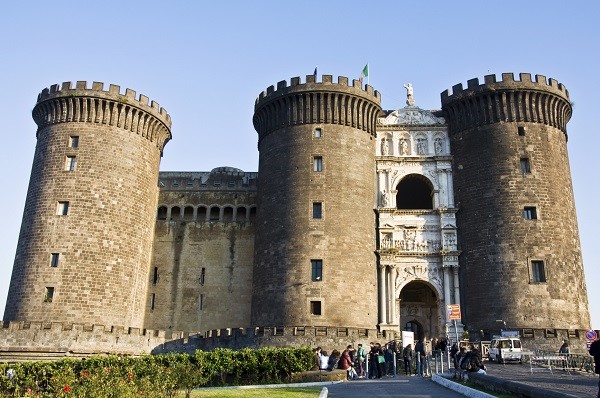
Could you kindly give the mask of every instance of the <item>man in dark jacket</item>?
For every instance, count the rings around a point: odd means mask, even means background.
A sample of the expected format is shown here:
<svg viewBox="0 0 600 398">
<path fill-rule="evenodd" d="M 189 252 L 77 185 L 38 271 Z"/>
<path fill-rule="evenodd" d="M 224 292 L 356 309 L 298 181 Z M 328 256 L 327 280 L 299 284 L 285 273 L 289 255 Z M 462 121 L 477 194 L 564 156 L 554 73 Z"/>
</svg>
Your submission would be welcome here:
<svg viewBox="0 0 600 398">
<path fill-rule="evenodd" d="M 595 369 L 595 373 L 600 375 L 600 340 L 596 339 L 590 346 L 589 353 L 591 355 L 594 357 Z M 599 382 L 599 390 L 597 396 L 599 398 L 600 398 L 600 380 Z"/>
<path fill-rule="evenodd" d="M 416 373 L 421 376 L 424 376 L 424 372 L 425 374 L 427 370 L 426 364 L 427 366 L 426 352 L 425 348 L 425 344 L 423 340 L 419 340 L 415 345 L 416 367 Z"/>
</svg>

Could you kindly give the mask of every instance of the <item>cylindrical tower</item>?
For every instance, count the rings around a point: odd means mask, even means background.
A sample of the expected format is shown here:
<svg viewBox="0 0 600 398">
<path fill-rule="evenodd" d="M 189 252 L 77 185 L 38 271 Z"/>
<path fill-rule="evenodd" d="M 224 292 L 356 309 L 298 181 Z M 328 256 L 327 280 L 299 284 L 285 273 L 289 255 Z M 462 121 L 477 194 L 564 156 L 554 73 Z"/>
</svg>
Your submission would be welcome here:
<svg viewBox="0 0 600 398">
<path fill-rule="evenodd" d="M 103 91 L 103 84 L 94 82 L 90 90 L 84 82 L 77 82 L 75 89 L 68 82 L 42 90 L 32 114 L 38 128 L 35 154 L 5 313 L 4 321 L 76 322 L 80 323 L 142 327 L 158 194 L 157 184 L 160 159 L 164 145 L 171 137 L 169 115 L 153 101 L 148 105 L 148 98 L 128 89 L 122 96 L 119 86 L 111 85 L 108 91 Z"/>
<path fill-rule="evenodd" d="M 380 94 L 367 85 L 364 90 L 361 83 L 355 79 L 350 86 L 346 77 L 339 77 L 335 84 L 330 75 L 323 75 L 321 84 L 311 74 L 302 85 L 299 77 L 292 78 L 290 86 L 284 80 L 270 87 L 257 98 L 253 122 L 259 136 L 259 179 L 253 283 L 252 324 L 256 326 L 283 326 L 302 325 L 374 328 L 377 322 L 377 299 L 375 251 L 375 126 L 380 107 Z"/>
<path fill-rule="evenodd" d="M 471 331 L 530 328 L 535 329 L 584 329 L 590 326 L 589 312 L 567 149 L 566 125 L 571 116 L 572 108 L 566 88 L 555 80 L 536 75 L 533 82 L 530 74 L 520 74 L 520 81 L 515 81 L 513 74 L 502 74 L 502 81 L 496 81 L 495 75 L 486 76 L 484 84 L 480 85 L 478 79 L 471 79 L 466 90 L 460 84 L 453 87 L 453 93 L 442 92 L 442 107 L 448 122 L 448 128 L 454 160 L 454 181 L 458 231 L 461 245 L 461 296 L 465 323 Z"/>
</svg>

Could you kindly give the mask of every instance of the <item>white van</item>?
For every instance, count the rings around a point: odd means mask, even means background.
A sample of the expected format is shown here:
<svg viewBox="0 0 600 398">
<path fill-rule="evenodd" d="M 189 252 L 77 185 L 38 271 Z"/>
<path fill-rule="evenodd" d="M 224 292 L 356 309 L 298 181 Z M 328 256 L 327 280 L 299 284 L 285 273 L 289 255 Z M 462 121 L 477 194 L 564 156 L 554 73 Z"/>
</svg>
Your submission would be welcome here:
<svg viewBox="0 0 600 398">
<path fill-rule="evenodd" d="M 506 361 L 516 361 L 521 362 L 522 350 L 522 345 L 520 339 L 517 337 L 495 337 L 492 340 L 489 348 L 488 357 L 489 361 L 495 361 L 499 363 L 503 363 Z"/>
</svg>

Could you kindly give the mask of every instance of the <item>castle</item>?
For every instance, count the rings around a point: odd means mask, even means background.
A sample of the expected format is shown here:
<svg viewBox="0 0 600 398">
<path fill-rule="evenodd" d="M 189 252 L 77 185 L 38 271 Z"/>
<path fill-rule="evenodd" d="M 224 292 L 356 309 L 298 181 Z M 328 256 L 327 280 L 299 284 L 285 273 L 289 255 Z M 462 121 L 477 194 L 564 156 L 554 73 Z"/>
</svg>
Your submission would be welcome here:
<svg viewBox="0 0 600 398">
<path fill-rule="evenodd" d="M 503 329 L 517 330 L 534 346 L 555 346 L 558 339 L 582 340 L 582 331 L 589 326 L 589 313 L 568 159 L 566 126 L 572 110 L 567 89 L 555 80 L 521 73 L 518 80 L 509 72 L 498 81 L 495 75 L 469 80 L 466 88 L 459 84 L 441 94 L 441 111 L 418 108 L 411 84 L 406 85 L 407 104 L 395 110 L 382 110 L 380 93 L 358 80 L 311 75 L 272 85 L 256 99 L 253 122 L 258 135 L 259 173 L 221 166 L 209 172 L 159 172 L 160 157 L 171 136 L 171 117 L 155 102 L 112 84 L 106 92 L 101 82 L 54 85 L 40 93 L 32 115 L 39 129 L 31 176 L 0 339 L 0 358 L 28 358 L 110 352 L 135 354 L 220 346 L 289 345 L 305 344 L 342 347 L 344 343 L 397 339 L 401 330 L 413 331 L 416 338 L 461 337 L 466 330 L 474 339 L 485 339 Z"/>
</svg>

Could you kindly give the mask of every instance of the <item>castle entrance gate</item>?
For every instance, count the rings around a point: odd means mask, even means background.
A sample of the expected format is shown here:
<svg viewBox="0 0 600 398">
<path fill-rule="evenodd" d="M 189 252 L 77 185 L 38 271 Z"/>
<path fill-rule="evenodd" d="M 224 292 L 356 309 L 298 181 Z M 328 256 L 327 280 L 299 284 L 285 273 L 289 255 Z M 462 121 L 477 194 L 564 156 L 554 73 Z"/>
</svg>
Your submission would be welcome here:
<svg viewBox="0 0 600 398">
<path fill-rule="evenodd" d="M 399 296 L 399 323 L 401 330 L 412 331 L 416 340 L 427 339 L 428 341 L 434 337 L 440 337 L 440 312 L 438 295 L 435 290 L 427 282 L 421 281 L 412 281 L 403 287 Z"/>
</svg>

